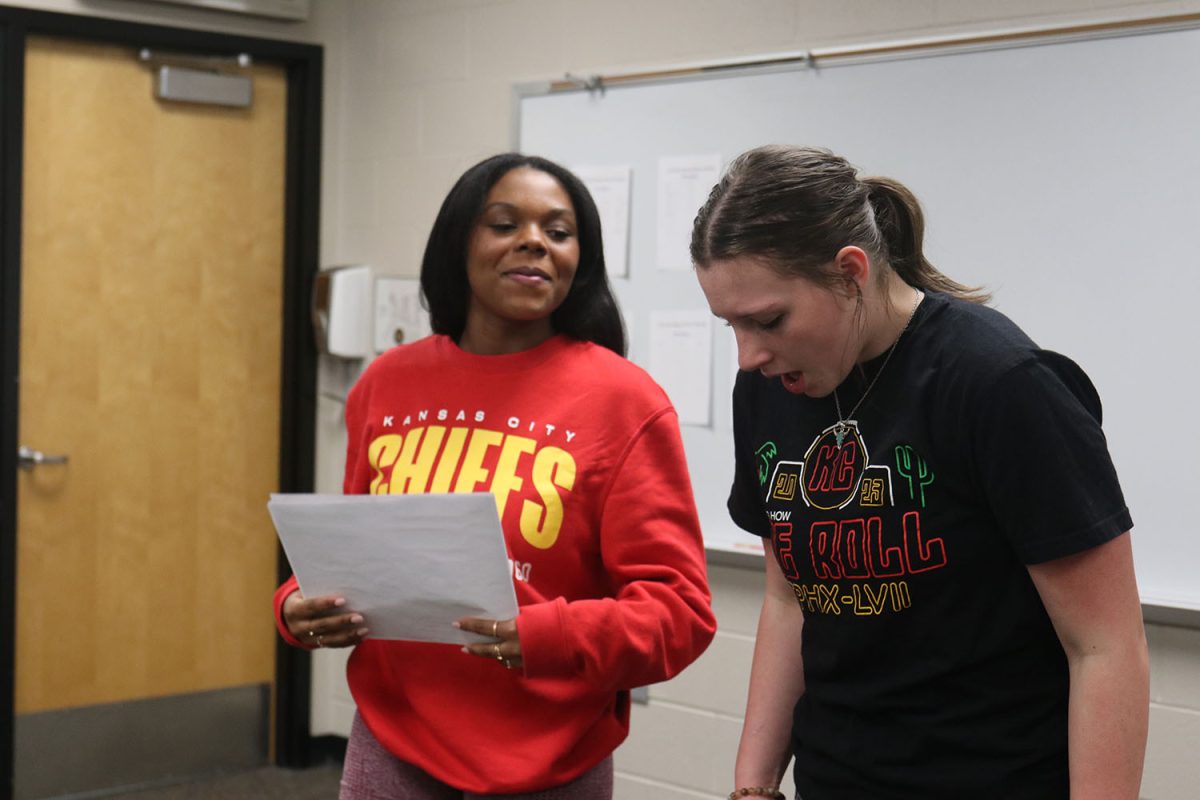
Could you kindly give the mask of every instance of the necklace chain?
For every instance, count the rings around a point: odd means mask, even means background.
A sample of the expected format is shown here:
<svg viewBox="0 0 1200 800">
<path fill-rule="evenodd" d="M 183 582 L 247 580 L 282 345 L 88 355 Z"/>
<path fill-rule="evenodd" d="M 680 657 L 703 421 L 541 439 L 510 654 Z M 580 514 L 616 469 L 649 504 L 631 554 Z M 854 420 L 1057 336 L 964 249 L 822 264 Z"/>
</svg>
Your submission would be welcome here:
<svg viewBox="0 0 1200 800">
<path fill-rule="evenodd" d="M 889 349 L 883 361 L 857 402 L 846 416 L 842 414 L 839 398 L 836 387 L 833 392 L 838 419 L 833 429 L 837 448 L 840 449 L 846 436 L 850 429 L 848 422 L 852 419 L 871 391 L 886 367 L 897 347 L 911 323 L 920 304 L 924 298 L 924 293 L 918 290 L 916 299 L 902 329 Z"/>
</svg>

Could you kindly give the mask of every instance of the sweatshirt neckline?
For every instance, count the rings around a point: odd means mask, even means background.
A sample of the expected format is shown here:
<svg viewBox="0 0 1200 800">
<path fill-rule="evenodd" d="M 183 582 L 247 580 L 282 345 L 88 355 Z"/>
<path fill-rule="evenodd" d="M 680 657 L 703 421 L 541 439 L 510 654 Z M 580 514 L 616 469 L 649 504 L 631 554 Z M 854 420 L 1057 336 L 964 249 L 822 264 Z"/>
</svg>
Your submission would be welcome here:
<svg viewBox="0 0 1200 800">
<path fill-rule="evenodd" d="M 514 353 L 494 355 L 484 355 L 467 352 L 461 348 L 449 336 L 437 335 L 436 342 L 438 356 L 451 366 L 468 371 L 498 373 L 528 370 L 546 363 L 568 349 L 575 341 L 564 335 L 559 334 L 532 348 Z"/>
</svg>

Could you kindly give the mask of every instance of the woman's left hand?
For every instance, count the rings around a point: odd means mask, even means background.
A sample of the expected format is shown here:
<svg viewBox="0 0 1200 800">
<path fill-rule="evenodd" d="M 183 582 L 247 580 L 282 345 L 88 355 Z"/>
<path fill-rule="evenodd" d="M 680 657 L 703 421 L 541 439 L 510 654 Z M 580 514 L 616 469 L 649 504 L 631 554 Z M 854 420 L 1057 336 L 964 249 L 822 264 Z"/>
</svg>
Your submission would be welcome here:
<svg viewBox="0 0 1200 800">
<path fill-rule="evenodd" d="M 499 620 L 480 618 L 463 618 L 455 624 L 461 629 L 491 638 L 493 641 L 466 645 L 463 650 L 472 655 L 497 661 L 503 666 L 509 669 L 521 669 L 523 665 L 521 648 L 515 619 Z"/>
</svg>

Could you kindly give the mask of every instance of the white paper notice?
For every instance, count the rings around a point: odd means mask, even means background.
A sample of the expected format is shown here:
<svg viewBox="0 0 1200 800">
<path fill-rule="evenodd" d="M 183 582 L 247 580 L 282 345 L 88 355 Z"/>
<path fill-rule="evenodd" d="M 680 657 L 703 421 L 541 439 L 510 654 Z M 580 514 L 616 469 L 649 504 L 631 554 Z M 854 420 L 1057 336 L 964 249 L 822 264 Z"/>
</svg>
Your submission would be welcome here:
<svg viewBox="0 0 1200 800">
<path fill-rule="evenodd" d="M 273 494 L 267 506 L 304 596 L 340 595 L 346 599 L 348 608 L 362 613 L 370 638 L 455 643 L 489 640 L 452 627 L 452 621 L 468 616 L 501 619 L 516 617 L 517 603 L 494 496 L 489 493 L 410 495 L 329 495 Z"/>
<path fill-rule="evenodd" d="M 661 157 L 658 162 L 657 265 L 660 270 L 689 270 L 691 265 L 689 250 L 692 228 L 696 216 L 720 176 L 720 155 L 713 154 L 681 157 Z"/>
<path fill-rule="evenodd" d="M 650 313 L 650 351 L 648 371 L 667 393 L 675 407 L 682 424 L 709 426 L 711 422 L 711 382 L 712 314 L 706 311 L 655 311 Z"/>
<path fill-rule="evenodd" d="M 572 169 L 586 186 L 594 199 L 601 219 L 603 247 L 608 275 L 616 277 L 628 277 L 629 224 L 632 168 L 628 166 L 581 166 Z"/>
<path fill-rule="evenodd" d="M 431 331 L 429 316 L 421 304 L 419 281 L 415 279 L 391 277 L 378 277 L 375 282 L 375 305 L 374 344 L 376 352 L 380 353 L 397 344 L 412 342 L 429 335 Z"/>
</svg>

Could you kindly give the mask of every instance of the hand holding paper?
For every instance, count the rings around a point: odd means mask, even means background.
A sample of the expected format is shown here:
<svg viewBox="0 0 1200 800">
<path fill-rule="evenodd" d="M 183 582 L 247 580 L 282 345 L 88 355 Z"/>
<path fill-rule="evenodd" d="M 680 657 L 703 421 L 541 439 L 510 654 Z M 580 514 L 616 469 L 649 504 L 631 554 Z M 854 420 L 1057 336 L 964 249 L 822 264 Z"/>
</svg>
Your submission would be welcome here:
<svg viewBox="0 0 1200 800">
<path fill-rule="evenodd" d="M 304 596 L 334 595 L 346 598 L 346 607 L 362 614 L 369 638 L 455 643 L 479 642 L 485 638 L 452 626 L 461 617 L 511 618 L 517 615 L 517 604 L 494 498 L 490 493 L 427 495 L 272 495 L 268 508 Z"/>
</svg>

